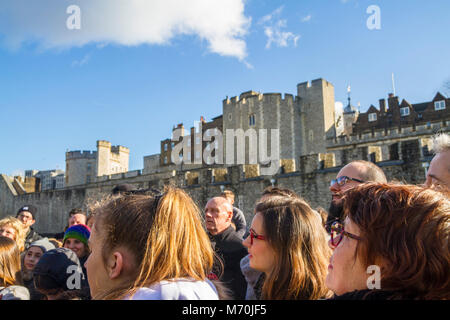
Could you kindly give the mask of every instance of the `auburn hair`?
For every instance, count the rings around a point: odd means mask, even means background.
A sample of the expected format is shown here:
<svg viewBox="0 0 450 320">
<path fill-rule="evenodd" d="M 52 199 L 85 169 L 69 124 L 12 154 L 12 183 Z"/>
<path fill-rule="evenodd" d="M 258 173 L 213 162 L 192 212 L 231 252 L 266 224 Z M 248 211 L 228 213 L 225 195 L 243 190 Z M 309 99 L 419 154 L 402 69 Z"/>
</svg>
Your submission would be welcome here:
<svg viewBox="0 0 450 320">
<path fill-rule="evenodd" d="M 345 192 L 344 209 L 344 217 L 348 217 L 359 229 L 362 240 L 358 241 L 357 253 L 365 265 L 379 265 L 381 272 L 381 289 L 396 292 L 391 298 L 424 299 L 450 299 L 450 261 L 449 244 L 450 222 L 450 209 L 449 192 L 418 186 L 395 183 L 367 183 L 355 187 Z"/>
<path fill-rule="evenodd" d="M 0 286 L 5 287 L 22 283 L 20 274 L 21 268 L 20 252 L 17 243 L 13 240 L 6 237 L 0 236 Z"/>
<path fill-rule="evenodd" d="M 14 239 L 17 244 L 21 253 L 25 248 L 25 240 L 26 236 L 24 227 L 21 221 L 15 217 L 9 216 L 0 220 L 0 228 L 5 226 L 8 227 L 12 227 L 15 231 L 15 239 Z"/>
<path fill-rule="evenodd" d="M 127 248 L 134 255 L 135 274 L 131 275 L 122 285 L 110 292 L 101 293 L 93 299 L 121 299 L 128 295 L 132 295 L 141 287 L 146 287 L 161 281 L 177 278 L 189 278 L 204 281 L 212 270 L 213 265 L 214 253 L 198 208 L 194 202 L 183 190 L 172 187 L 167 187 L 162 195 L 149 195 L 131 194 L 113 198 L 103 205 L 97 208 L 95 212 L 95 222 L 93 228 L 99 233 L 102 240 L 102 255 L 105 265 L 108 256 L 116 248 L 120 246 Z"/>
<path fill-rule="evenodd" d="M 291 197 L 273 196 L 255 205 L 255 214 L 261 214 L 263 219 L 263 228 L 266 239 L 275 252 L 275 265 L 271 272 L 267 274 L 263 284 L 261 298 L 269 300 L 283 300 L 300 299 L 311 300 L 329 297 L 331 293 L 325 284 L 327 269 L 331 252 L 327 244 L 326 232 L 323 227 L 320 215 L 315 211 L 301 198 Z"/>
</svg>

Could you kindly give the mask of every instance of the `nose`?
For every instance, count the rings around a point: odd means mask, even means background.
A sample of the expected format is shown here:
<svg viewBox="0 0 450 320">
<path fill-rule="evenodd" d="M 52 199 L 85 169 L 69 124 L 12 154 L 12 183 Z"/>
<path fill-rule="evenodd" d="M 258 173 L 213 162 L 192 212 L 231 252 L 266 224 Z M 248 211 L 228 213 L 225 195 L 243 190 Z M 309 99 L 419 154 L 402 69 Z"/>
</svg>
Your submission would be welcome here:
<svg viewBox="0 0 450 320">
<path fill-rule="evenodd" d="M 250 248 L 250 239 L 249 241 L 250 235 L 242 241 L 242 243 L 245 247 Z"/>
<path fill-rule="evenodd" d="M 424 183 L 424 184 L 426 187 L 430 187 L 432 184 L 432 180 L 430 176 L 428 174 Z"/>
<path fill-rule="evenodd" d="M 330 185 L 329 190 L 332 192 L 338 192 L 340 189 L 339 185 L 336 181 L 334 184 Z"/>
<path fill-rule="evenodd" d="M 330 249 L 334 250 L 336 248 L 331 244 L 331 240 L 332 239 L 328 240 L 328 245 Z"/>
</svg>

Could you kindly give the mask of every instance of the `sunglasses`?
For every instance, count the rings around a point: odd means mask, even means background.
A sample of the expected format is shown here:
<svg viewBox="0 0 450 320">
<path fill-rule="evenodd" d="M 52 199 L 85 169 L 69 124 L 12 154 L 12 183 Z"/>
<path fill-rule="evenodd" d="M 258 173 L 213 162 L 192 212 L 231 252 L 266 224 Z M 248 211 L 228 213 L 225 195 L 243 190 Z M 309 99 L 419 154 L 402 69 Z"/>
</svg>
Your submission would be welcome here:
<svg viewBox="0 0 450 320">
<path fill-rule="evenodd" d="M 341 176 L 340 178 L 334 179 L 330 181 L 330 186 L 332 186 L 336 183 L 340 186 L 342 186 L 346 184 L 348 180 L 355 181 L 361 183 L 362 183 L 366 182 L 358 179 L 352 178 L 351 178 L 347 176 Z"/>
<path fill-rule="evenodd" d="M 250 229 L 250 242 L 252 246 L 253 244 L 253 239 L 265 240 L 265 237 L 257 234 L 253 229 Z"/>
<path fill-rule="evenodd" d="M 331 225 L 331 245 L 335 248 L 337 247 L 342 240 L 344 236 L 357 240 L 363 240 L 360 237 L 350 233 L 344 230 L 344 227 L 340 222 L 336 221 Z"/>
</svg>

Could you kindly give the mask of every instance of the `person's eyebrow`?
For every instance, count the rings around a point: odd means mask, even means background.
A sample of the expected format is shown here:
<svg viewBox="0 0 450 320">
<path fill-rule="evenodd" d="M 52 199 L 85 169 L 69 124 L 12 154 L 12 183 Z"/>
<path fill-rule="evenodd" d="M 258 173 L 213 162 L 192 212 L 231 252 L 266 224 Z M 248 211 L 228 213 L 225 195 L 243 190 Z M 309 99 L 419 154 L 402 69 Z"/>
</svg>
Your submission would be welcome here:
<svg viewBox="0 0 450 320">
<path fill-rule="evenodd" d="M 437 177 L 433 174 L 429 174 L 427 175 L 433 179 L 437 180 L 442 183 L 444 183 L 444 181 Z"/>
</svg>

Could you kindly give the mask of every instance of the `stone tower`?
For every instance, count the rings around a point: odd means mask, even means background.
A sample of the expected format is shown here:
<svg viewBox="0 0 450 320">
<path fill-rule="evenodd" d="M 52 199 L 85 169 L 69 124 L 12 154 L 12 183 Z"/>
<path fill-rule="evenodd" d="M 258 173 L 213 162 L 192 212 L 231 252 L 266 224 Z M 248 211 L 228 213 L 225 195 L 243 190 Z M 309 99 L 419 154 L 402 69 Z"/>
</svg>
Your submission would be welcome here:
<svg viewBox="0 0 450 320">
<path fill-rule="evenodd" d="M 235 97 L 223 100 L 223 126 L 225 159 L 227 151 L 227 142 L 231 132 L 237 135 L 240 129 L 246 134 L 245 147 L 245 161 L 249 164 L 249 150 L 252 146 L 258 155 L 258 162 L 260 159 L 259 141 L 261 138 L 260 133 L 260 129 L 266 129 L 267 137 L 267 147 L 265 152 L 267 156 L 272 156 L 271 152 L 273 143 L 277 145 L 279 150 L 277 157 L 280 159 L 289 158 L 294 158 L 298 153 L 299 136 L 296 131 L 300 121 L 299 113 L 292 94 L 285 94 L 284 97 L 279 93 L 266 93 L 262 94 L 254 91 L 243 92 L 239 97 Z M 272 141 L 272 129 L 280 130 L 276 141 Z M 238 138 L 235 138 L 234 154 L 236 158 L 238 153 L 237 146 Z M 251 132 L 255 134 L 252 138 Z"/>
<path fill-rule="evenodd" d="M 96 167 L 97 151 L 70 151 L 66 153 L 66 169 L 65 184 L 67 187 L 86 184 L 94 181 L 96 176 Z"/>
<path fill-rule="evenodd" d="M 249 138 L 250 134 L 246 134 L 245 151 L 245 161 L 249 164 L 249 147 L 259 143 L 259 129 L 267 129 L 267 153 L 270 154 L 272 142 L 278 144 L 278 159 L 296 159 L 300 156 L 309 154 L 326 152 L 326 138 L 334 138 L 336 134 L 335 129 L 335 111 L 334 88 L 332 84 L 323 79 L 317 79 L 310 82 L 299 83 L 297 87 L 298 95 L 294 98 L 293 94 L 284 94 L 284 98 L 280 93 L 261 93 L 253 91 L 244 92 L 238 97 L 234 97 L 223 100 L 223 127 L 225 156 L 230 151 L 227 147 L 228 135 L 227 130 L 232 129 L 234 133 L 241 129 L 244 133 L 250 133 L 249 129 L 254 129 L 258 138 L 255 143 Z M 270 129 L 279 129 L 279 135 L 277 141 L 272 141 Z M 238 152 L 236 144 L 238 140 L 236 137 L 234 149 L 235 159 Z"/>
<path fill-rule="evenodd" d="M 334 85 L 321 78 L 308 82 L 304 82 L 297 85 L 298 99 L 298 103 L 301 115 L 301 123 L 300 127 L 302 139 L 301 148 L 301 154 L 304 155 L 326 152 L 326 138 L 335 138 L 335 110 Z"/>
<path fill-rule="evenodd" d="M 66 152 L 66 186 L 70 187 L 71 186 L 87 184 L 94 182 L 98 176 L 109 175 L 128 171 L 129 161 L 129 149 L 122 146 L 111 146 L 111 142 L 100 140 L 97 143 L 97 151 L 72 151 Z"/>
<path fill-rule="evenodd" d="M 129 159 L 129 149 L 125 147 L 121 146 L 111 146 L 110 142 L 102 140 L 97 140 L 97 169 L 96 176 L 100 176 L 120 173 L 128 171 Z"/>
</svg>

